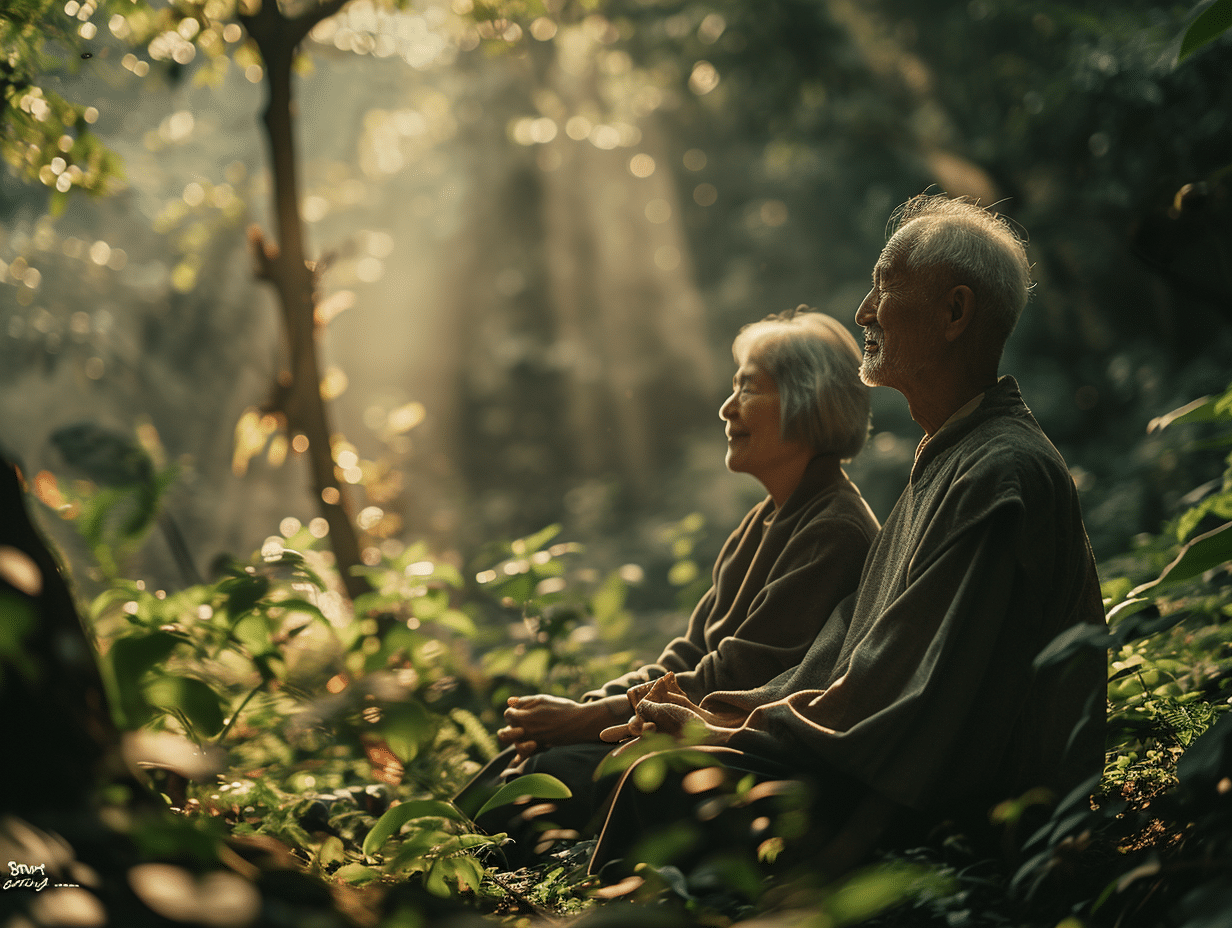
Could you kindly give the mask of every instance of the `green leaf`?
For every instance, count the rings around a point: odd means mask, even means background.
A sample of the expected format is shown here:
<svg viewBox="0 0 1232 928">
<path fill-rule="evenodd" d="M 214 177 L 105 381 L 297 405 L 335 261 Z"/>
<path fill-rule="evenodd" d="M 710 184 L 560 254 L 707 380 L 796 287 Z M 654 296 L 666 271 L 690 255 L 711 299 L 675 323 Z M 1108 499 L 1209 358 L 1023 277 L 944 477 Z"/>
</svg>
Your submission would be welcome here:
<svg viewBox="0 0 1232 928">
<path fill-rule="evenodd" d="M 430 894 L 443 898 L 451 897 L 452 892 L 446 880 L 446 876 L 451 874 L 453 869 L 449 867 L 449 861 L 436 859 L 424 874 L 424 885 Z"/>
<path fill-rule="evenodd" d="M 1131 596 L 1137 596 L 1149 589 L 1154 593 L 1200 575 L 1208 570 L 1219 567 L 1232 559 L 1232 521 L 1197 537 L 1182 547 L 1179 554 L 1163 571 L 1157 579 L 1132 590 Z"/>
<path fill-rule="evenodd" d="M 381 871 L 358 863 L 352 863 L 339 868 L 333 875 L 334 879 L 340 880 L 354 886 L 361 886 L 379 880 L 382 876 Z"/>
<path fill-rule="evenodd" d="M 163 631 L 156 631 L 149 634 L 126 636 L 115 641 L 106 655 L 105 664 L 120 719 L 119 723 L 122 728 L 135 728 L 143 724 L 149 714 L 148 703 L 140 687 L 143 676 L 156 665 L 166 660 L 181 641 L 179 637 Z"/>
<path fill-rule="evenodd" d="M 510 804 L 524 797 L 543 799 L 566 799 L 572 796 L 570 789 L 561 781 L 555 777 L 545 773 L 532 773 L 517 778 L 503 785 L 479 810 L 475 816 L 476 820 L 491 809 Z"/>
<path fill-rule="evenodd" d="M 219 584 L 219 589 L 225 596 L 224 607 L 233 621 L 251 610 L 269 590 L 270 582 L 265 576 L 245 574 L 228 579 Z"/>
<path fill-rule="evenodd" d="M 898 863 L 887 863 L 867 868 L 848 877 L 827 901 L 826 910 L 838 925 L 858 924 L 922 892 L 925 888 L 943 881 L 942 875 L 922 866 Z"/>
<path fill-rule="evenodd" d="M 423 705 L 416 701 L 408 701 L 400 704 L 383 706 L 381 720 L 375 728 L 385 739 L 390 749 L 404 764 L 417 757 L 422 747 L 430 743 L 435 736 L 438 723 L 436 719 Z"/>
<path fill-rule="evenodd" d="M 591 598 L 591 609 L 597 623 L 601 624 L 616 619 L 624 607 L 627 595 L 627 586 L 618 573 L 612 572 Z"/>
<path fill-rule="evenodd" d="M 395 873 L 407 870 L 422 870 L 426 868 L 425 861 L 429 861 L 438 856 L 435 852 L 453 837 L 449 833 L 431 829 L 427 829 L 413 834 L 399 847 L 394 859 L 387 864 L 387 872 Z"/>
<path fill-rule="evenodd" d="M 220 696 L 208 684 L 194 678 L 177 676 L 162 676 L 145 687 L 144 693 L 151 705 L 167 710 L 179 710 L 198 732 L 211 736 L 221 731 L 224 723 Z"/>
<path fill-rule="evenodd" d="M 469 639 L 474 639 L 478 634 L 478 630 L 474 622 L 469 616 L 457 609 L 448 609 L 431 619 L 437 624 Z"/>
<path fill-rule="evenodd" d="M 466 817 L 460 811 L 450 804 L 439 800 L 418 800 L 402 803 L 391 808 L 379 818 L 363 842 L 363 851 L 365 855 L 372 856 L 382 847 L 387 840 L 409 821 L 419 818 L 445 818 L 458 821 L 465 821 Z"/>
<path fill-rule="evenodd" d="M 465 889 L 473 892 L 478 890 L 484 875 L 484 868 L 476 858 L 468 855 L 454 858 L 449 861 L 454 871 L 454 875 L 460 889 Z"/>
<path fill-rule="evenodd" d="M 325 866 L 335 863 L 340 863 L 345 860 L 345 849 L 342 841 L 339 837 L 331 835 L 323 841 L 316 855 L 318 866 Z"/>
<path fill-rule="evenodd" d="M 247 649 L 250 654 L 263 654 L 272 649 L 272 642 L 268 618 L 261 614 L 251 612 L 242 616 L 235 624 L 231 632 L 234 640 Z"/>
<path fill-rule="evenodd" d="M 511 549 L 517 556 L 525 556 L 541 550 L 544 545 L 558 534 L 561 530 L 561 524 L 552 524 L 534 534 L 511 542 Z"/>
<path fill-rule="evenodd" d="M 1215 0 L 1190 25 L 1183 38 L 1177 62 L 1182 61 L 1199 48 L 1220 36 L 1232 26 L 1232 0 Z"/>
</svg>

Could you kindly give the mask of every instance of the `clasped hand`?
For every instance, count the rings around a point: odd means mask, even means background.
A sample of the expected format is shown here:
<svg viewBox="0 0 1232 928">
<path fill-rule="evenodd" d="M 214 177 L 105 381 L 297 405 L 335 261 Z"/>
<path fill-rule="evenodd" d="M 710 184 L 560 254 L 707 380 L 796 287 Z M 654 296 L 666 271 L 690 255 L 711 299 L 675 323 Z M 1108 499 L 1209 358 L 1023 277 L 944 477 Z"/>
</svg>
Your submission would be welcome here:
<svg viewBox="0 0 1232 928">
<path fill-rule="evenodd" d="M 729 725 L 732 721 L 702 708 L 691 701 L 678 684 L 673 673 L 670 672 L 649 684 L 642 684 L 630 691 L 629 699 L 636 704 L 635 715 L 625 723 L 604 729 L 600 734 L 601 739 L 608 742 L 621 742 L 658 731 L 679 738 L 691 723 L 704 731 L 703 744 L 724 744 L 735 729 Z"/>
</svg>

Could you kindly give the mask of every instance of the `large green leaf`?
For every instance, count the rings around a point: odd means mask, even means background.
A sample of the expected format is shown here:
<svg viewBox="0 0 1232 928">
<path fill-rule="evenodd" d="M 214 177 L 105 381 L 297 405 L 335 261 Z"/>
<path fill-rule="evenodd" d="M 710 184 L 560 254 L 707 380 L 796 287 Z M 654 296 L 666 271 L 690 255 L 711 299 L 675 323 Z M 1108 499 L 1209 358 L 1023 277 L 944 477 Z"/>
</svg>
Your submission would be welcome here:
<svg viewBox="0 0 1232 928">
<path fill-rule="evenodd" d="M 391 751 L 404 763 L 408 763 L 418 755 L 421 748 L 431 743 L 435 736 L 440 721 L 420 703 L 413 699 L 399 704 L 383 706 L 381 710 L 381 720 L 375 728 L 386 741 Z"/>
<path fill-rule="evenodd" d="M 113 703 L 119 716 L 118 721 L 121 728 L 137 728 L 146 721 L 149 715 L 149 706 L 141 686 L 142 679 L 152 668 L 166 660 L 182 639 L 165 631 L 156 631 L 145 635 L 131 635 L 116 640 L 108 651 L 104 665 L 112 689 Z"/>
<path fill-rule="evenodd" d="M 150 704 L 169 711 L 178 710 L 192 725 L 197 732 L 209 736 L 217 735 L 222 729 L 224 721 L 220 695 L 207 684 L 195 678 L 168 675 L 159 677 L 146 686 L 144 692 Z"/>
<path fill-rule="evenodd" d="M 1214 0 L 1194 21 L 1187 30 L 1181 44 L 1178 61 L 1182 61 L 1199 48 L 1219 37 L 1232 26 L 1232 0 Z"/>
<path fill-rule="evenodd" d="M 448 803 L 437 800 L 417 800 L 402 803 L 391 808 L 379 818 L 363 841 L 363 851 L 365 855 L 372 856 L 382 847 L 387 840 L 409 821 L 419 818 L 445 818 L 465 822 L 465 816 L 455 807 Z"/>
<path fill-rule="evenodd" d="M 1140 595 L 1147 590 L 1157 592 L 1200 575 L 1208 570 L 1218 567 L 1232 560 L 1232 521 L 1197 537 L 1182 547 L 1179 554 L 1163 571 L 1157 579 L 1141 586 L 1131 592 L 1131 597 Z"/>
<path fill-rule="evenodd" d="M 572 796 L 571 790 L 561 781 L 555 777 L 545 773 L 533 773 L 522 776 L 503 785 L 484 804 L 476 814 L 476 819 L 491 809 L 512 803 L 523 797 L 546 799 L 566 799 Z"/>
</svg>

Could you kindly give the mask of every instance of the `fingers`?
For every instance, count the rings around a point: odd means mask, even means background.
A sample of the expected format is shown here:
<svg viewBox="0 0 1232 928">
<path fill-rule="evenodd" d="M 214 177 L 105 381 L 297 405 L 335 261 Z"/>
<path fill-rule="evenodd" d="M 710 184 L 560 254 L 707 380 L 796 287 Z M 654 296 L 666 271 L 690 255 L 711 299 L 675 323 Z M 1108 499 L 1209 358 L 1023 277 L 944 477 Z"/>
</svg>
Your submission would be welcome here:
<svg viewBox="0 0 1232 928">
<path fill-rule="evenodd" d="M 680 733 L 689 718 L 694 717 L 694 713 L 684 707 L 669 703 L 662 703 L 643 701 L 638 708 L 638 715 L 643 721 L 643 733 L 649 728 L 654 728 L 675 735 Z"/>
<path fill-rule="evenodd" d="M 606 728 L 601 731 L 599 736 L 602 741 L 609 743 L 616 743 L 634 737 L 631 731 L 628 723 L 624 723 Z"/>
<path fill-rule="evenodd" d="M 520 767 L 528 758 L 538 750 L 538 743 L 532 740 L 515 743 L 516 755 L 510 766 L 512 768 Z"/>
<path fill-rule="evenodd" d="M 513 744 L 521 739 L 525 739 L 526 734 L 523 728 L 516 726 L 505 726 L 496 733 L 497 739 L 504 744 Z"/>
</svg>

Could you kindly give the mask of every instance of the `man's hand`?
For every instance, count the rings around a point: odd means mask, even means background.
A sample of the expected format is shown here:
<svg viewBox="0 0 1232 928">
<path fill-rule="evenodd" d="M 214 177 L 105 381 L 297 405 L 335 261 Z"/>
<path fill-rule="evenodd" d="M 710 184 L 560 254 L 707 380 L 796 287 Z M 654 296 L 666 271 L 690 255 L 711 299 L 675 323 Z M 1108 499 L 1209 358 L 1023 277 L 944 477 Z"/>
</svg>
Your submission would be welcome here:
<svg viewBox="0 0 1232 928">
<path fill-rule="evenodd" d="M 536 751 L 553 746 L 579 743 L 596 740 L 604 729 L 629 716 L 629 703 L 624 694 L 582 704 L 562 697 L 541 694 L 521 697 L 510 697 L 504 715 L 506 726 L 497 732 L 498 739 L 505 744 L 511 744 L 516 748 L 518 756 L 513 765 L 519 764 Z"/>
<path fill-rule="evenodd" d="M 688 725 L 704 731 L 703 744 L 724 744 L 734 730 L 729 719 L 708 711 L 693 703 L 675 681 L 674 673 L 669 673 L 648 685 L 642 684 L 630 692 L 630 701 L 636 700 L 636 715 L 626 723 L 604 729 L 599 735 L 602 740 L 615 743 L 658 731 L 680 739 Z"/>
</svg>

